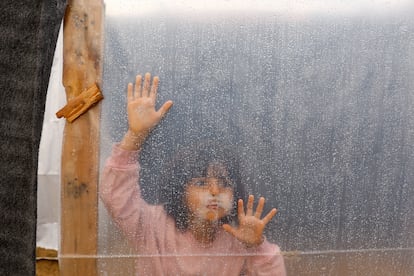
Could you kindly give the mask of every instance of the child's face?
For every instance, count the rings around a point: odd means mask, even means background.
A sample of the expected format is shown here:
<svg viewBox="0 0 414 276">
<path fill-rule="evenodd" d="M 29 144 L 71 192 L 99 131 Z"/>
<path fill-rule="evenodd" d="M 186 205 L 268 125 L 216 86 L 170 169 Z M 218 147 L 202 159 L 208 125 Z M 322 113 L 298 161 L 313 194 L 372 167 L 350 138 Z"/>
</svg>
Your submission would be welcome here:
<svg viewBox="0 0 414 276">
<path fill-rule="evenodd" d="M 211 221 L 216 221 L 226 216 L 231 212 L 233 200 L 233 184 L 230 178 L 227 169 L 222 164 L 214 163 L 208 166 L 206 176 L 191 179 L 186 188 L 186 198 L 185 196 L 186 203 L 191 214 L 196 218 Z"/>
</svg>

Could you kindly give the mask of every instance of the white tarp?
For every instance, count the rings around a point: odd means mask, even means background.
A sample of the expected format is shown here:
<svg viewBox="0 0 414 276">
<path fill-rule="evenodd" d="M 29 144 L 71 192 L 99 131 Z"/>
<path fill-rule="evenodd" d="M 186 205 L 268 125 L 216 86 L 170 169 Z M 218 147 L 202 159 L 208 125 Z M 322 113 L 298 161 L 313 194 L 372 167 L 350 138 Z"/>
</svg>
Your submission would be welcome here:
<svg viewBox="0 0 414 276">
<path fill-rule="evenodd" d="M 52 67 L 47 95 L 44 118 L 42 134 L 39 151 L 38 173 L 37 210 L 37 246 L 50 249 L 58 249 L 59 245 L 59 228 L 60 206 L 60 182 L 61 160 L 61 152 L 63 132 L 65 120 L 57 118 L 55 114 L 58 110 L 66 104 L 66 98 L 64 88 L 62 84 L 63 54 L 62 56 L 63 48 L 62 28 L 61 27 L 57 43 Z"/>
</svg>

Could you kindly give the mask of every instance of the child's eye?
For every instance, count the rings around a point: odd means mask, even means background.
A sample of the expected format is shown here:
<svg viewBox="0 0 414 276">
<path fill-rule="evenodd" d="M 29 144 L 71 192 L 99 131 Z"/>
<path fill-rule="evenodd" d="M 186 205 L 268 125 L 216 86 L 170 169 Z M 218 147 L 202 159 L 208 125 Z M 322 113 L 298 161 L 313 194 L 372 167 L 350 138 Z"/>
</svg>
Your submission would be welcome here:
<svg viewBox="0 0 414 276">
<path fill-rule="evenodd" d="M 197 179 L 199 180 L 194 180 L 192 184 L 195 186 L 204 186 L 206 185 L 206 181 L 202 179 Z"/>
<path fill-rule="evenodd" d="M 232 188 L 234 186 L 233 183 L 230 178 L 220 178 L 219 180 L 219 184 L 221 187 L 228 188 Z"/>
</svg>

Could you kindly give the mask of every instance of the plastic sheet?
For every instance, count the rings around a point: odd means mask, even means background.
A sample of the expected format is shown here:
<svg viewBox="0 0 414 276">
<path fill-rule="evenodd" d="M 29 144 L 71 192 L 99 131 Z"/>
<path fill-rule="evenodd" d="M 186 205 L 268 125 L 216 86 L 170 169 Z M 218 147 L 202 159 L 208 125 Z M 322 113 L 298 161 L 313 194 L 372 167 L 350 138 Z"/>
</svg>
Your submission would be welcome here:
<svg viewBox="0 0 414 276">
<path fill-rule="evenodd" d="M 133 81 L 135 74 L 149 72 L 160 77 L 159 104 L 171 98 L 175 106 L 146 143 L 141 156 L 141 186 L 144 198 L 150 203 L 159 204 L 157 178 L 165 163 L 176 150 L 200 140 L 209 139 L 236 146 L 242 159 L 242 178 L 248 192 L 266 197 L 268 201 L 266 206 L 278 208 L 279 212 L 267 228 L 266 237 L 300 259 L 286 257 L 289 272 L 295 275 L 306 268 L 315 275 L 341 275 L 338 271 L 361 272 L 366 263 L 354 261 L 376 256 L 373 267 L 379 267 L 391 259 L 391 264 L 371 275 L 409 275 L 414 273 L 413 255 L 414 241 L 414 185 L 414 104 L 414 37 L 413 4 L 406 1 L 255 1 L 106 1 L 105 58 L 103 88 L 105 97 L 102 119 L 102 165 L 109 154 L 113 143 L 119 141 L 126 130 L 125 97 L 127 83 Z M 105 260 L 101 264 L 102 271 L 111 271 L 110 258 L 132 263 L 136 253 L 125 243 L 101 205 L 100 212 L 100 253 Z M 345 260 L 337 256 L 343 254 L 353 255 Z"/>
</svg>

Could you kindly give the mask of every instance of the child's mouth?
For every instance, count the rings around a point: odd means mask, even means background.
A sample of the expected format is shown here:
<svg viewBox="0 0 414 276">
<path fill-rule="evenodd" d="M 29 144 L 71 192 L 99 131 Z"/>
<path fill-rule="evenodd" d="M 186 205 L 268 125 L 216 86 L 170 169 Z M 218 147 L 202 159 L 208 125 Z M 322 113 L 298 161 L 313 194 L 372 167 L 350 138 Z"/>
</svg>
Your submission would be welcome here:
<svg viewBox="0 0 414 276">
<path fill-rule="evenodd" d="M 217 210 L 219 207 L 219 205 L 217 204 L 208 204 L 207 207 L 209 209 Z"/>
</svg>

